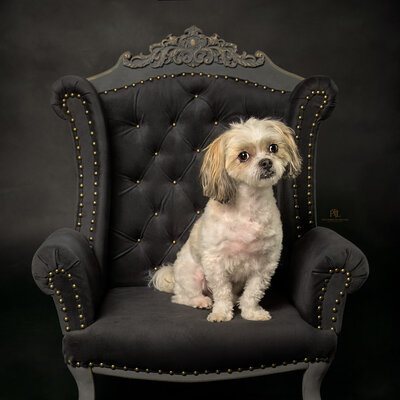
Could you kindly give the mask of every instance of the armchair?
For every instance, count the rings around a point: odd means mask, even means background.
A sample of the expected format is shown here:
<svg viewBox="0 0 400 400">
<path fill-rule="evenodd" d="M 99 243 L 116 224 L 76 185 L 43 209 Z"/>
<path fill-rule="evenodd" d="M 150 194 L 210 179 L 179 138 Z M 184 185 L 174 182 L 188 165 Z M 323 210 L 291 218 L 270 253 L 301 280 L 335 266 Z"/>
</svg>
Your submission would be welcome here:
<svg viewBox="0 0 400 400">
<path fill-rule="evenodd" d="M 51 101 L 55 112 L 70 124 L 75 154 L 77 181 L 75 222 L 73 227 L 60 229 L 49 236 L 36 252 L 32 264 L 33 276 L 40 289 L 54 299 L 63 335 L 63 351 L 66 364 L 77 382 L 80 400 L 95 399 L 92 373 L 140 379 L 192 382 L 244 378 L 303 369 L 303 400 L 319 399 L 321 381 L 334 357 L 347 295 L 359 289 L 368 277 L 368 263 L 362 252 L 353 244 L 329 229 L 316 226 L 315 207 L 316 141 L 320 123 L 329 116 L 334 107 L 337 89 L 331 78 L 320 76 L 305 79 L 280 69 L 262 52 L 239 54 L 235 44 L 226 42 L 217 35 L 207 36 L 193 25 L 180 36 L 170 35 L 161 42 L 151 45 L 149 54 L 134 56 L 126 51 L 111 70 L 87 79 L 68 75 L 55 82 Z M 199 181 L 199 172 L 204 148 L 233 121 L 251 116 L 280 118 L 293 128 L 303 160 L 303 171 L 295 180 L 283 180 L 274 188 L 284 227 L 284 249 L 278 270 L 264 299 L 272 316 L 272 321 L 258 322 L 243 320 L 238 314 L 230 323 L 212 324 L 206 320 L 206 311 L 171 303 L 169 294 L 155 291 L 147 285 L 150 273 L 164 263 L 173 261 L 206 203 Z"/>
</svg>

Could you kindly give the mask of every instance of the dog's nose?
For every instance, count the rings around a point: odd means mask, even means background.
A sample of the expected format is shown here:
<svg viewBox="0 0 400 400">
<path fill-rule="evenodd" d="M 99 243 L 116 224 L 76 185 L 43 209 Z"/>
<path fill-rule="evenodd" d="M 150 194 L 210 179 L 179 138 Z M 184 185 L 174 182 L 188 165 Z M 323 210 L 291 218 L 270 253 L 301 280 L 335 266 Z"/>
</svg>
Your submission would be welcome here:
<svg viewBox="0 0 400 400">
<path fill-rule="evenodd" d="M 266 170 L 270 170 L 273 164 L 272 160 L 266 158 L 259 161 L 259 166 L 264 169 Z"/>
</svg>

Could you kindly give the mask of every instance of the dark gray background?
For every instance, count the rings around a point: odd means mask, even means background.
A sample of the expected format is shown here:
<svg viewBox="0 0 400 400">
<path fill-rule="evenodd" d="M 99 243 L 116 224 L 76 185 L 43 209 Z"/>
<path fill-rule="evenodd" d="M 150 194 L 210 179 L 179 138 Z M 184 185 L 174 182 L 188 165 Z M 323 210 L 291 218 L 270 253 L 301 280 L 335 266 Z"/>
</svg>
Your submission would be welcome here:
<svg viewBox="0 0 400 400">
<path fill-rule="evenodd" d="M 362 290 L 349 299 L 336 359 L 324 381 L 323 392 L 325 399 L 391 399 L 400 393 L 395 381 L 398 346 L 396 295 L 399 210 L 399 133 L 397 117 L 399 106 L 399 41 L 395 1 L 300 1 L 296 0 L 144 1 L 48 1 L 2 0 L 0 6 L 0 66 L 1 70 L 0 111 L 0 172 L 1 320 L 0 399 L 76 399 L 75 384 L 63 363 L 60 332 L 53 303 L 36 288 L 30 274 L 30 260 L 37 246 L 56 228 L 73 225 L 74 177 L 71 140 L 66 126 L 51 110 L 49 100 L 51 84 L 62 75 L 73 74 L 88 77 L 111 67 L 126 49 L 134 53 L 147 52 L 149 44 L 160 41 L 170 33 L 180 34 L 193 23 L 207 34 L 218 33 L 227 41 L 236 43 L 241 51 L 264 50 L 278 66 L 306 77 L 319 73 L 333 77 L 339 88 L 338 105 L 331 118 L 322 125 L 318 149 L 318 218 L 320 224 L 334 229 L 358 245 L 370 259 L 371 277 Z M 243 381 L 193 385 L 163 384 L 102 378 L 96 379 L 99 399 L 119 398 L 140 388 L 153 397 L 168 393 L 179 399 L 229 395 L 233 398 L 248 399 L 268 398 L 273 399 L 299 399 L 301 390 L 301 375 L 292 373 Z M 329 220 L 329 211 L 335 207 L 340 212 L 343 222 Z"/>
</svg>

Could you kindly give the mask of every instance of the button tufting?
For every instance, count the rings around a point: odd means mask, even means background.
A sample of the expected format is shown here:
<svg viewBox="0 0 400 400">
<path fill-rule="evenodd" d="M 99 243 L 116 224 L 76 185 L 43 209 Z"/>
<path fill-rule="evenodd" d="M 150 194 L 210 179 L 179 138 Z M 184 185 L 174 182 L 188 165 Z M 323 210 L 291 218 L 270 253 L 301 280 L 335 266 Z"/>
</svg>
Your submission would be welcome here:
<svg viewBox="0 0 400 400">
<path fill-rule="evenodd" d="M 171 262 L 177 254 L 179 239 L 172 241 L 171 237 L 185 239 L 191 227 L 200 216 L 207 200 L 203 197 L 199 175 L 203 149 L 216 138 L 225 121 L 229 123 L 235 115 L 253 115 L 268 116 L 272 105 L 275 109 L 281 91 L 278 87 L 274 96 L 269 87 L 266 93 L 261 85 L 250 81 L 244 86 L 244 80 L 229 76 L 211 74 L 186 72 L 186 74 L 154 74 L 153 83 L 148 79 L 121 87 L 115 96 L 110 89 L 108 95 L 102 98 L 106 122 L 109 126 L 111 147 L 119 157 L 114 157 L 113 198 L 112 242 L 111 249 L 114 266 L 110 278 L 112 282 L 120 282 L 122 272 L 128 285 L 143 285 L 144 268 L 153 269 L 165 262 Z M 253 101 L 240 103 L 229 96 L 232 91 L 238 91 Z M 90 206 L 93 200 L 91 193 L 85 194 L 85 212 L 92 218 Z M 89 142 L 98 142 L 91 149 L 100 154 L 99 141 L 95 134 Z M 140 245 L 139 232 L 141 237 L 147 237 L 144 246 Z M 102 188 L 98 178 L 98 188 L 90 185 L 96 191 Z M 134 129 L 145 128 L 146 134 Z M 129 270 L 121 265 L 136 266 Z M 141 187 L 137 187 L 145 177 L 146 181 Z M 98 173 L 101 178 L 101 169 L 94 168 Z M 95 228 L 94 220 L 88 228 Z M 147 121 L 143 126 L 142 117 Z M 89 179 L 86 171 L 84 179 Z M 94 121 L 89 130 L 95 127 Z"/>
</svg>

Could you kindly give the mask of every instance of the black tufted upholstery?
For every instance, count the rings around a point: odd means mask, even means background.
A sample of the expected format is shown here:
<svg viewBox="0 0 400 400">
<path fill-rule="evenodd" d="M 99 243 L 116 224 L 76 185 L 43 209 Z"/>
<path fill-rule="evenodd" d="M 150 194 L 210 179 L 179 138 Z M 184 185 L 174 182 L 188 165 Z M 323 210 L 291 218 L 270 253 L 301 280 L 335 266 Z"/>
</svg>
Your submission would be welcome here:
<svg viewBox="0 0 400 400">
<path fill-rule="evenodd" d="M 181 76 L 145 83 L 116 92 L 100 95 L 108 125 L 113 162 L 111 224 L 111 255 L 110 276 L 112 285 L 122 286 L 146 284 L 149 271 L 165 262 L 174 260 L 177 252 L 188 236 L 191 226 L 199 216 L 207 201 L 203 196 L 199 178 L 199 172 L 203 156 L 202 150 L 228 127 L 230 122 L 250 116 L 284 118 L 290 94 L 286 93 L 266 91 L 231 79 L 211 79 L 204 76 Z"/>
</svg>

